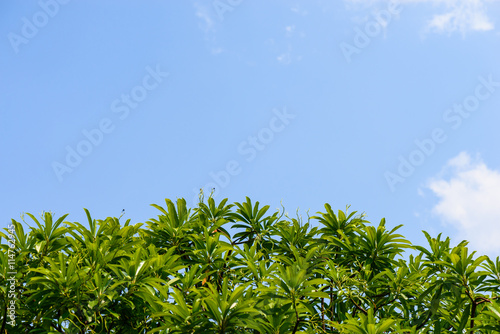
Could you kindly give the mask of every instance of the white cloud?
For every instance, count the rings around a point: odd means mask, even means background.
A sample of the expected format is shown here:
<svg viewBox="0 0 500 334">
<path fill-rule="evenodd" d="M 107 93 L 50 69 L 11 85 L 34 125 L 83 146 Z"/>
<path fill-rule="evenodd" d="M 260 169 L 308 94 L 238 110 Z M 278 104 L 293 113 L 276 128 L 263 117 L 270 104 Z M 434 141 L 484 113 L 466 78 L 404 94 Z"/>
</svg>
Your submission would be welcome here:
<svg viewBox="0 0 500 334">
<path fill-rule="evenodd" d="M 430 18 L 428 18 L 424 30 L 428 32 L 447 33 L 460 32 L 464 34 L 470 31 L 486 31 L 494 29 L 494 24 L 487 14 L 486 2 L 497 2 L 499 0 L 401 0 L 397 1 L 393 0 L 344 0 L 349 4 L 370 6 L 384 2 L 391 2 L 403 4 L 418 3 L 425 3 L 431 5 L 439 11 Z"/>
<path fill-rule="evenodd" d="M 429 182 L 428 186 L 440 200 L 432 209 L 444 222 L 454 227 L 458 233 L 457 237 L 461 240 L 468 240 L 472 249 L 480 252 L 500 252 L 500 171 L 489 168 L 479 157 L 473 159 L 467 152 L 463 152 L 449 161 L 440 174 Z"/>
<path fill-rule="evenodd" d="M 494 29 L 494 25 L 488 17 L 486 13 L 486 9 L 482 0 L 458 0 L 449 4 L 447 13 L 435 15 L 429 22 L 427 28 L 432 31 L 451 33 L 459 30 L 463 35 L 468 31 L 486 31 Z"/>
</svg>

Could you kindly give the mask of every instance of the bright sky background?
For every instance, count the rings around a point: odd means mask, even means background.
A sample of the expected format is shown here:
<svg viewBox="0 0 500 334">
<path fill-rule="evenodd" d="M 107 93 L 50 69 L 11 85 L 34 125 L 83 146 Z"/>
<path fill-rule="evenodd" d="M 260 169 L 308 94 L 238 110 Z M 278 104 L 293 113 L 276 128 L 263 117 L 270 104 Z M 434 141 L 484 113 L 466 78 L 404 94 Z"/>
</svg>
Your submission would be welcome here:
<svg viewBox="0 0 500 334">
<path fill-rule="evenodd" d="M 277 209 L 282 201 L 289 213 L 314 214 L 327 202 L 334 208 L 365 212 L 374 225 L 386 216 L 388 227 L 405 224 L 400 231 L 414 243 L 426 244 L 421 229 L 451 237 L 454 243 L 467 238 L 474 250 L 494 256 L 500 255 L 500 28 L 500 0 L 405 0 L 398 3 L 373 0 L 350 0 L 84 1 L 54 0 L 0 2 L 0 147 L 2 159 L 0 178 L 0 214 L 3 227 L 26 211 L 38 215 L 44 210 L 60 215 L 70 213 L 69 220 L 85 222 L 83 208 L 88 208 L 95 219 L 121 215 L 135 223 L 157 216 L 157 211 L 148 205 L 183 196 L 193 206 L 198 189 L 215 187 L 217 200 L 243 201 L 246 196 Z"/>
</svg>

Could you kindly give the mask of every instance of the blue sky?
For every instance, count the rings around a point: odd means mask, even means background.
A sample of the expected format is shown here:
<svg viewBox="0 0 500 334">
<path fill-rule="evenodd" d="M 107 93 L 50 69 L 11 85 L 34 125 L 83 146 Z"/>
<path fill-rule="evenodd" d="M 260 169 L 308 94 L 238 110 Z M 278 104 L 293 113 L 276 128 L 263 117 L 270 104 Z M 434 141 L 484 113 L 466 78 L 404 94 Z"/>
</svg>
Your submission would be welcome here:
<svg viewBox="0 0 500 334">
<path fill-rule="evenodd" d="M 136 224 L 158 215 L 150 204 L 183 197 L 193 206 L 198 189 L 215 187 L 217 200 L 243 201 L 246 196 L 277 209 L 282 201 L 289 213 L 314 214 L 327 202 L 334 208 L 362 211 L 376 225 L 385 216 L 389 226 L 404 224 L 401 233 L 417 244 L 425 243 L 421 230 L 452 236 L 453 243 L 467 238 L 475 250 L 494 256 L 500 255 L 500 135 L 497 128 L 500 121 L 500 2 L 495 0 L 405 0 L 394 2 L 371 0 L 243 1 L 95 1 L 45 0 L 37 1 L 3 1 L 0 5 L 0 76 L 1 219 L 4 226 L 24 212 L 38 214 L 45 210 L 60 215 L 68 213 L 70 221 L 84 221 L 84 206 L 97 219 L 124 214 Z"/>
</svg>

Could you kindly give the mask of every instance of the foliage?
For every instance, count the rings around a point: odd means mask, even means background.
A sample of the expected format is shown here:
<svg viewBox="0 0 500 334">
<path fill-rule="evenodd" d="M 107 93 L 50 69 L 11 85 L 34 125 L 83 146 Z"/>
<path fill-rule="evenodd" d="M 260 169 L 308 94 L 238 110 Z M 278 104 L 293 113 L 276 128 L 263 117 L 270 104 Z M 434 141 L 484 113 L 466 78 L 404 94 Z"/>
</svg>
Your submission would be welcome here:
<svg viewBox="0 0 500 334">
<path fill-rule="evenodd" d="M 433 237 L 424 232 L 428 242 L 426 247 L 413 245 L 396 231 L 402 226 L 387 229 L 384 219 L 376 227 L 355 212 L 334 211 L 327 203 L 324 211 L 304 222 L 301 217 L 291 218 L 280 211 L 268 215 L 269 208 L 247 198 L 243 203 L 227 204 L 227 199 L 217 204 L 211 197 L 189 210 L 184 199 L 173 202 L 167 199 L 165 207 L 152 205 L 159 210 L 159 216 L 142 224 L 121 223 L 119 218 L 93 219 L 88 211 L 86 224 L 66 221 L 66 215 L 56 219 L 52 213 L 46 212 L 38 219 L 29 213 L 30 223 L 15 221 L 1 233 L 2 242 L 0 254 L 0 333 L 164 333 L 443 333 L 500 333 L 500 259 L 493 260 L 469 251 L 465 241 L 452 248 L 449 238 Z M 10 316 L 11 300 L 15 300 L 15 327 Z M 405 248 L 416 254 L 403 257 Z"/>
</svg>

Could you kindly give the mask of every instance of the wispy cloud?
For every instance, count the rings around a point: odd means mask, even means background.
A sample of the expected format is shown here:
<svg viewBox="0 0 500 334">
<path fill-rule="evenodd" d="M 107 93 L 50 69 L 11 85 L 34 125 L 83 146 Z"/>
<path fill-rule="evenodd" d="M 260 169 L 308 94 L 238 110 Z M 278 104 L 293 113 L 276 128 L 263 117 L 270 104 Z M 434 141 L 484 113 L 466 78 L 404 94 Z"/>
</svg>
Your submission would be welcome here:
<svg viewBox="0 0 500 334">
<path fill-rule="evenodd" d="M 206 43 L 212 55 L 217 55 L 225 51 L 224 49 L 218 46 L 216 42 L 216 35 L 215 37 L 216 29 L 216 22 L 210 9 L 207 5 L 196 2 L 194 4 L 196 17 L 199 19 L 199 27 L 204 34 Z"/>
<path fill-rule="evenodd" d="M 194 5 L 196 10 L 195 14 L 200 20 L 199 27 L 206 33 L 210 33 L 214 32 L 214 20 L 211 15 L 209 8 L 206 6 L 197 2 Z"/>
<path fill-rule="evenodd" d="M 278 56 L 277 55 L 277 59 L 280 64 L 287 65 L 291 63 L 292 62 L 291 53 L 289 52 L 285 52 L 287 53 L 283 53 Z"/>
<path fill-rule="evenodd" d="M 293 49 L 293 44 L 299 40 L 305 38 L 306 34 L 302 31 L 297 31 L 295 24 L 291 24 L 284 27 L 285 35 L 285 39 L 279 45 L 286 44 L 286 51 L 280 51 L 276 58 L 279 63 L 283 65 L 288 65 L 293 62 L 302 60 L 302 55 L 296 55 Z M 266 43 L 272 46 L 275 46 L 276 42 L 274 39 L 271 39 Z"/>
<path fill-rule="evenodd" d="M 486 3 L 496 2 L 499 0 L 401 0 L 397 1 L 393 0 L 344 0 L 349 4 L 371 6 L 383 2 L 391 2 L 404 4 L 417 3 L 432 5 L 438 12 L 425 20 L 424 32 L 446 33 L 450 34 L 455 32 L 459 32 L 463 34 L 473 31 L 486 31 L 494 29 L 494 23 L 488 15 Z"/>
<path fill-rule="evenodd" d="M 290 9 L 291 11 L 300 15 L 305 16 L 308 14 L 308 11 L 304 9 L 297 3 L 293 5 L 292 6 Z"/>
<path fill-rule="evenodd" d="M 479 156 L 472 158 L 467 152 L 463 152 L 448 162 L 439 175 L 428 183 L 428 187 L 438 197 L 439 201 L 433 208 L 433 212 L 440 217 L 442 221 L 456 228 L 458 238 L 470 241 L 471 247 L 480 252 L 500 252 L 500 207 L 499 203 L 500 195 L 500 171 L 488 167 Z"/>
<path fill-rule="evenodd" d="M 286 35 L 287 37 L 291 37 L 293 34 L 295 30 L 295 25 L 290 25 L 285 27 Z"/>
</svg>

